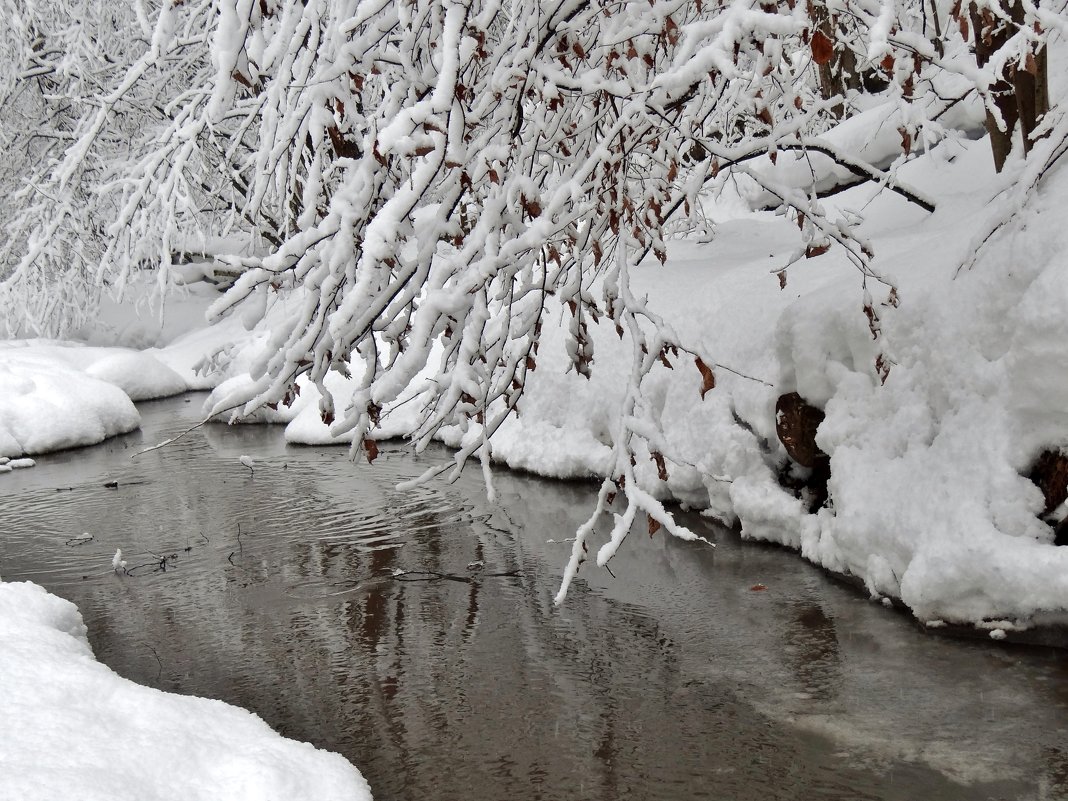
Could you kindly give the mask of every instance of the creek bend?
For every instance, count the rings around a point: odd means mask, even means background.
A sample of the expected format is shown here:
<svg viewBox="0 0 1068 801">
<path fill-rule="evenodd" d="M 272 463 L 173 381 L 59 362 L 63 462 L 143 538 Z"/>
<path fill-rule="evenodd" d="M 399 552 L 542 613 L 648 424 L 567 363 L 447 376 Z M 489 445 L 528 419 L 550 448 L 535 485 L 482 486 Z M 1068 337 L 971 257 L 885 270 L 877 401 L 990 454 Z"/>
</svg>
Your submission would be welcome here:
<svg viewBox="0 0 1068 801">
<path fill-rule="evenodd" d="M 394 486 L 449 455 L 442 449 L 415 458 L 401 443 L 385 443 L 374 466 L 348 460 L 343 449 L 286 446 L 280 428 L 207 426 L 133 460 L 130 455 L 195 423 L 203 395 L 140 404 L 143 430 L 88 448 L 39 457 L 37 467 L 0 477 L 5 535 L 0 546 L 0 573 L 6 581 L 31 580 L 79 604 L 96 657 L 126 678 L 165 690 L 221 699 L 255 711 L 282 734 L 340 752 L 362 771 L 379 801 L 455 799 L 902 799 L 1068 799 L 1068 661 L 1062 653 L 925 637 L 906 619 L 837 584 L 795 554 L 749 542 L 692 514 L 685 522 L 719 547 L 633 533 L 612 562 L 615 578 L 587 563 L 562 608 L 552 606 L 575 527 L 590 513 L 595 488 L 494 471 L 498 503 L 489 504 L 477 469 L 451 485 L 436 481 L 402 493 Z M 119 577 L 110 568 L 115 548 L 121 548 L 133 574 Z M 246 453 L 254 459 L 254 473 L 238 462 Z"/>
</svg>

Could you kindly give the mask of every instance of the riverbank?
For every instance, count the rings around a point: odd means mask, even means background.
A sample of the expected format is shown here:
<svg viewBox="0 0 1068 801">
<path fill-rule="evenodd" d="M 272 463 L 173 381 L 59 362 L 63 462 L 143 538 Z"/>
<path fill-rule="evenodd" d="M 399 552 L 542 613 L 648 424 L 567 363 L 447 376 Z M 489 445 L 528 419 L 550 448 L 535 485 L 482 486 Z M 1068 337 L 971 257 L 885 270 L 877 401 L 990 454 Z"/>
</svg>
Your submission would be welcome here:
<svg viewBox="0 0 1068 801">
<path fill-rule="evenodd" d="M 0 710 L 0 798 L 24 801 L 76 798 L 86 801 L 217 801 L 222 798 L 252 801 L 279 798 L 313 801 L 361 801 L 371 799 L 369 788 L 357 770 L 340 756 L 280 736 L 254 714 L 222 702 L 158 691 L 122 678 L 94 658 L 82 618 L 76 606 L 29 582 L 4 582 L 0 584 L 0 668 L 4 689 Z"/>
</svg>

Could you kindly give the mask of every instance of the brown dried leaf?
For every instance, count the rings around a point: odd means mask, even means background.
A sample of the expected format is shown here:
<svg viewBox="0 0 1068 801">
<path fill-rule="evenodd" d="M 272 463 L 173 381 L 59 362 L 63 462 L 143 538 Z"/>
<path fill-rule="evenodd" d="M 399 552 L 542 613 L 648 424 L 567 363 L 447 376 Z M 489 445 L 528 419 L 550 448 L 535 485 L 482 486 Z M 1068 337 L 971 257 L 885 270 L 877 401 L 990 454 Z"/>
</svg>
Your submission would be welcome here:
<svg viewBox="0 0 1068 801">
<path fill-rule="evenodd" d="M 651 456 L 657 466 L 658 476 L 661 481 L 668 481 L 668 474 L 664 457 L 659 451 L 652 451 Z"/>
<path fill-rule="evenodd" d="M 651 538 L 656 532 L 660 530 L 661 526 L 660 522 L 658 521 L 650 515 L 648 517 L 648 533 Z"/>
<path fill-rule="evenodd" d="M 820 30 L 816 30 L 811 38 L 810 45 L 813 61 L 820 66 L 829 63 L 833 57 L 834 43 Z"/>
<path fill-rule="evenodd" d="M 805 255 L 806 258 L 813 258 L 824 254 L 828 252 L 830 248 L 830 244 L 824 244 L 820 245 L 813 245 L 806 248 Z"/>
<path fill-rule="evenodd" d="M 382 409 L 382 407 L 371 401 L 368 405 L 366 410 L 370 421 L 375 426 L 379 425 L 380 416 Z"/>
<path fill-rule="evenodd" d="M 700 356 L 695 356 L 695 364 L 701 375 L 702 379 L 702 384 L 700 393 L 702 401 L 707 393 L 707 392 L 715 388 L 716 384 L 714 373 L 703 361 Z"/>
<path fill-rule="evenodd" d="M 890 364 L 884 358 L 882 354 L 879 354 L 876 358 L 875 364 L 877 372 L 880 378 L 880 383 L 884 385 L 890 373 Z"/>
<path fill-rule="evenodd" d="M 365 438 L 363 441 L 363 447 L 369 464 L 374 462 L 378 455 L 379 451 L 376 441 L 370 438 Z"/>
<path fill-rule="evenodd" d="M 863 305 L 863 311 L 869 323 L 869 329 L 874 340 L 878 340 L 880 327 L 879 324 L 880 319 L 874 308 L 868 304 Z"/>
</svg>

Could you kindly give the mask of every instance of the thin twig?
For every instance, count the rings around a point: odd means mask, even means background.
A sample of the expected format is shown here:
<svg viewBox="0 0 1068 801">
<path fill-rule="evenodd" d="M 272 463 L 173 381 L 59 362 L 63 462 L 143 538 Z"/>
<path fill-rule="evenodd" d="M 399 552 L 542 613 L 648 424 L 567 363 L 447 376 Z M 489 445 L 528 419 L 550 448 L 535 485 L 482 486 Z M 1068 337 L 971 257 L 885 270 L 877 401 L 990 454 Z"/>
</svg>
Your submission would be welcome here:
<svg viewBox="0 0 1068 801">
<path fill-rule="evenodd" d="M 174 443 L 186 435 L 210 422 L 215 417 L 226 412 L 233 411 L 244 404 L 236 404 L 220 410 L 214 414 L 202 420 L 174 436 L 157 444 L 138 451 L 131 455 L 131 458 L 135 458 L 140 455 L 159 449 Z"/>
<path fill-rule="evenodd" d="M 156 681 L 158 683 L 162 675 L 163 666 L 159 656 L 155 649 L 151 645 L 146 643 L 146 645 L 152 653 L 156 660 L 158 665 L 158 671 Z"/>
</svg>

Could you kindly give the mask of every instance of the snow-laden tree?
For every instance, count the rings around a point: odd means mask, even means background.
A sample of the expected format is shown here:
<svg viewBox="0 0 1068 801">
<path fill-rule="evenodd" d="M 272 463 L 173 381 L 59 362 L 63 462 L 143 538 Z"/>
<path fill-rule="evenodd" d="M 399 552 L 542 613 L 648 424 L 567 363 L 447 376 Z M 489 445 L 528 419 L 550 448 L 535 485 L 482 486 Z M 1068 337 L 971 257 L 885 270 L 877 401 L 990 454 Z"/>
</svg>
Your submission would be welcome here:
<svg viewBox="0 0 1068 801">
<path fill-rule="evenodd" d="M 110 276 L 95 269 L 114 206 L 101 190 L 111 162 L 129 154 L 129 143 L 151 117 L 150 94 L 124 104 L 111 98 L 132 63 L 149 47 L 159 10 L 145 1 L 115 4 L 96 0 L 66 0 L 60 3 L 0 2 L 4 23 L 0 28 L 0 177 L 0 297 L 10 311 L 4 318 L 9 333 L 60 333 L 79 322 L 94 307 L 100 285 Z M 90 135 L 89 126 L 95 118 L 97 130 Z"/>
<path fill-rule="evenodd" d="M 999 108 L 999 82 L 1010 69 L 1025 70 L 1061 17 L 1043 6 L 1024 3 L 1016 17 L 986 0 L 975 8 L 1007 33 L 981 64 L 969 50 L 968 11 L 924 2 L 699 0 L 167 0 L 139 53 L 126 49 L 115 74 L 71 128 L 73 141 L 34 182 L 5 251 L 14 271 L 0 289 L 12 294 L 72 274 L 123 283 L 142 264 L 166 267 L 191 236 L 239 232 L 262 245 L 255 256 L 231 255 L 244 274 L 212 311 L 217 318 L 240 306 L 258 318 L 277 295 L 289 296 L 290 316 L 275 324 L 248 391 L 226 402 L 240 413 L 291 398 L 303 373 L 319 388 L 322 418 L 374 454 L 371 435 L 383 411 L 423 374 L 419 423 L 409 434 L 422 447 L 448 424 L 466 431 L 453 470 L 475 453 L 488 465 L 493 434 L 510 414 L 521 414 L 523 388 L 539 365 L 539 335 L 550 311 L 566 315 L 571 369 L 586 376 L 595 364 L 590 326 L 612 325 L 632 352 L 625 401 L 613 434 L 613 465 L 589 522 L 579 530 L 563 589 L 585 558 L 586 536 L 609 507 L 621 509 L 597 561 L 606 563 L 639 515 L 681 537 L 691 537 L 635 479 L 636 459 L 652 459 L 663 476 L 671 455 L 643 396 L 643 380 L 653 369 L 691 369 L 701 395 L 715 387 L 716 358 L 679 339 L 668 320 L 631 291 L 629 272 L 644 257 L 665 259 L 665 224 L 697 210 L 701 195 L 734 180 L 746 182 L 799 224 L 798 246 L 785 265 L 841 246 L 859 270 L 864 310 L 877 336 L 879 303 L 895 303 L 895 293 L 874 271 L 870 246 L 854 234 L 856 219 L 828 216 L 814 190 L 779 181 L 773 167 L 780 158 L 828 159 L 858 179 L 875 181 L 930 210 L 934 204 L 895 180 L 895 165 L 949 133 L 941 121 L 946 111 L 971 92 L 983 98 L 993 121 L 1012 129 Z M 818 136 L 871 89 L 899 108 L 901 153 L 887 172 Z M 352 397 L 335 398 L 324 383 L 330 370 L 359 377 Z M 140 12 L 127 27 L 145 26 Z"/>
</svg>

